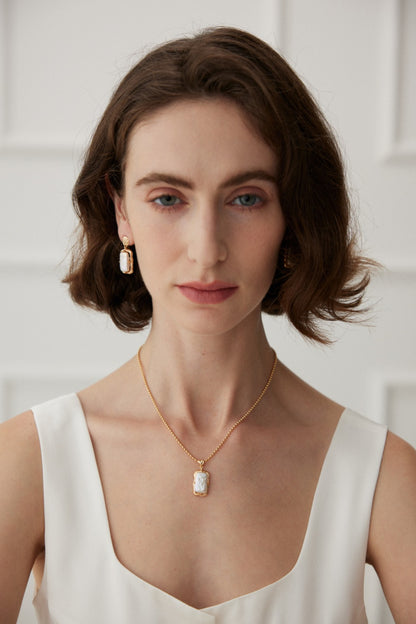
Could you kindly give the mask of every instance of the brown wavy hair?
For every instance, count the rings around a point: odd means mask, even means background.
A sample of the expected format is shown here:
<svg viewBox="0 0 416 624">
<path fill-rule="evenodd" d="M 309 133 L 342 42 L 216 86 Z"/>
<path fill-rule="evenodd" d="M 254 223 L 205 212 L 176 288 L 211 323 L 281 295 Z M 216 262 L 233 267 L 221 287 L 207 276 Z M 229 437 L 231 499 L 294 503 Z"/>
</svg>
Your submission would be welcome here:
<svg viewBox="0 0 416 624">
<path fill-rule="evenodd" d="M 276 153 L 278 160 L 277 182 L 282 210 L 287 224 L 273 281 L 262 303 L 262 310 L 273 315 L 286 314 L 291 323 L 306 337 L 321 342 L 330 342 L 319 325 L 320 320 L 353 320 L 361 309 L 362 298 L 374 263 L 358 254 L 351 222 L 351 210 L 341 155 L 332 131 L 306 87 L 282 57 L 267 44 L 251 34 L 234 28 L 219 27 L 205 30 L 194 36 L 169 42 L 153 50 L 129 71 L 114 93 L 97 127 L 85 156 L 82 168 L 73 190 L 73 203 L 80 221 L 79 234 L 73 250 L 71 265 L 64 281 L 69 284 L 70 293 L 75 302 L 108 313 L 119 328 L 126 331 L 138 331 L 148 324 L 152 315 L 152 301 L 137 268 L 133 275 L 122 275 L 118 268 L 118 256 L 121 246 L 118 236 L 111 187 L 120 197 L 123 192 L 123 176 L 129 137 L 136 124 L 162 107 L 178 100 L 225 97 L 240 106 L 264 140 Z"/>
</svg>

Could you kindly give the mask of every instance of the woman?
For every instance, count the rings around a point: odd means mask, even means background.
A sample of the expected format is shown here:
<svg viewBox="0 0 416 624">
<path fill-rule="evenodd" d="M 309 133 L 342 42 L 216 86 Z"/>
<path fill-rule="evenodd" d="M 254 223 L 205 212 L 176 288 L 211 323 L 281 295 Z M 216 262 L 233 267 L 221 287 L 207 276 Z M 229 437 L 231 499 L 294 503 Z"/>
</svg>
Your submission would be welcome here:
<svg viewBox="0 0 416 624">
<path fill-rule="evenodd" d="M 252 35 L 230 28 L 219 28 L 161 46 L 146 56 L 122 81 L 97 127 L 73 193 L 81 225 L 81 236 L 66 280 L 76 302 L 108 312 L 117 326 L 126 331 L 140 330 L 152 320 L 149 336 L 140 352 L 121 368 L 87 389 L 43 404 L 3 424 L 1 431 L 2 516 L 0 522 L 0 622 L 13 623 L 32 567 L 38 587 L 35 603 L 39 622 L 101 624 L 119 622 L 355 624 L 366 622 L 362 588 L 365 561 L 375 566 L 397 623 L 410 624 L 415 618 L 416 500 L 416 456 L 405 442 L 312 389 L 278 361 L 265 336 L 260 311 L 285 315 L 309 340 L 327 341 L 317 320 L 349 320 L 358 311 L 372 264 L 358 255 L 351 231 L 343 168 L 334 137 L 303 84 L 278 54 Z"/>
</svg>

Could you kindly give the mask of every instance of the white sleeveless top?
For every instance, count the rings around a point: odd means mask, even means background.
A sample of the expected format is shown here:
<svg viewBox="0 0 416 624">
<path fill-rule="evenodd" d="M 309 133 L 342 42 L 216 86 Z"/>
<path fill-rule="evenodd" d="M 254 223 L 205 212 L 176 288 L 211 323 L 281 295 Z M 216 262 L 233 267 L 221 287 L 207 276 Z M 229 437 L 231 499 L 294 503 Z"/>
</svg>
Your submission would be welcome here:
<svg viewBox="0 0 416 624">
<path fill-rule="evenodd" d="M 373 497 L 386 437 L 386 428 L 362 417 L 347 409 L 342 414 L 325 459 L 319 479 L 301 552 L 293 569 L 281 579 L 256 591 L 204 609 L 193 608 L 133 574 L 117 558 L 113 548 L 102 487 L 93 449 L 83 410 L 76 394 L 70 394 L 37 406 L 33 410 L 40 440 L 43 468 L 45 519 L 45 569 L 41 586 L 34 600 L 38 623 L 46 624 L 363 624 L 367 622 L 363 599 L 363 584 L 369 525 Z"/>
</svg>

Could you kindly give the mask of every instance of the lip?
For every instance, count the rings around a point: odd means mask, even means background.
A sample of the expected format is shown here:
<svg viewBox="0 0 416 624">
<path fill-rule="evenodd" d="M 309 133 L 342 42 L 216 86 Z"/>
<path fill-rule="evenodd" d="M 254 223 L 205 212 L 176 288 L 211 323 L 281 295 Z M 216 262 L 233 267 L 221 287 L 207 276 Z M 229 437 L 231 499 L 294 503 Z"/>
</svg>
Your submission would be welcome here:
<svg viewBox="0 0 416 624">
<path fill-rule="evenodd" d="M 235 285 L 227 282 L 219 281 L 214 281 L 209 283 L 195 282 L 191 282 L 179 284 L 178 287 L 182 294 L 189 300 L 196 303 L 211 304 L 219 303 L 229 298 L 237 291 L 238 287 Z"/>
<path fill-rule="evenodd" d="M 188 283 L 179 284 L 180 287 L 187 287 L 203 291 L 212 291 L 231 288 L 236 288 L 238 287 L 234 284 L 222 281 L 217 280 L 209 283 L 205 283 L 197 281 L 187 282 Z"/>
</svg>

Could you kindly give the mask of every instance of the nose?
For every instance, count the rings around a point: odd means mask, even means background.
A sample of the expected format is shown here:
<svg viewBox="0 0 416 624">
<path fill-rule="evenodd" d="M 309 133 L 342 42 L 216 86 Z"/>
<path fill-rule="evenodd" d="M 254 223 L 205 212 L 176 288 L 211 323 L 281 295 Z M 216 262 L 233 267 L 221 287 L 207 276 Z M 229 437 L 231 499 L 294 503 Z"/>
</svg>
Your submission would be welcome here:
<svg viewBox="0 0 416 624">
<path fill-rule="evenodd" d="M 188 231 L 188 257 L 190 261 L 198 264 L 201 268 L 206 269 L 212 268 L 218 263 L 224 261 L 227 257 L 226 233 L 224 220 L 221 215 L 221 211 L 216 206 L 207 204 L 194 207 Z"/>
</svg>

